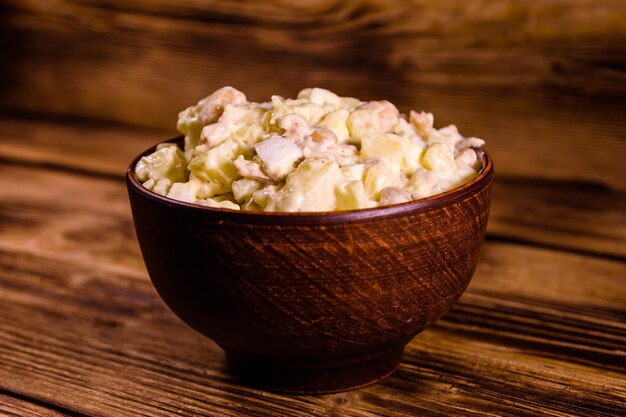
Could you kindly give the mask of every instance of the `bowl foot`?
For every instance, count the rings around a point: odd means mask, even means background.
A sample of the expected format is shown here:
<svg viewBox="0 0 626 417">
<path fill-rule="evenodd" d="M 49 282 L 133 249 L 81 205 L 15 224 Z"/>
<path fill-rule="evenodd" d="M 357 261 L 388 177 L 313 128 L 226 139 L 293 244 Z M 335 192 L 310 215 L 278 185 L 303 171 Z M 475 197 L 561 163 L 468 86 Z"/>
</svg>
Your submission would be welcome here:
<svg viewBox="0 0 626 417">
<path fill-rule="evenodd" d="M 340 392 L 360 388 L 377 382 L 392 374 L 398 367 L 401 361 L 404 345 L 383 351 L 335 362 L 321 362 L 295 361 L 289 362 L 265 358 L 226 350 L 227 362 L 233 374 L 243 382 L 253 386 L 273 391 L 301 394 L 318 394 Z"/>
</svg>

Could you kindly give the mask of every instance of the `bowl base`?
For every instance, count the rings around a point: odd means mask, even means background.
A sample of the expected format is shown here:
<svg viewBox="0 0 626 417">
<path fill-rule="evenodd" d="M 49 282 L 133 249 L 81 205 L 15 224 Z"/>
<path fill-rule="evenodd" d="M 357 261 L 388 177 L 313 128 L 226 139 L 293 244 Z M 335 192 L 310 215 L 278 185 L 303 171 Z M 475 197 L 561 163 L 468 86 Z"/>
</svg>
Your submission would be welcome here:
<svg viewBox="0 0 626 417">
<path fill-rule="evenodd" d="M 226 356 L 231 372 L 244 383 L 271 391 L 299 394 L 318 394 L 333 393 L 355 389 L 376 383 L 390 375 L 397 369 L 401 361 L 404 345 L 358 357 L 327 363 L 314 363 L 305 361 L 297 362 L 288 362 L 230 351 L 226 350 Z"/>
</svg>

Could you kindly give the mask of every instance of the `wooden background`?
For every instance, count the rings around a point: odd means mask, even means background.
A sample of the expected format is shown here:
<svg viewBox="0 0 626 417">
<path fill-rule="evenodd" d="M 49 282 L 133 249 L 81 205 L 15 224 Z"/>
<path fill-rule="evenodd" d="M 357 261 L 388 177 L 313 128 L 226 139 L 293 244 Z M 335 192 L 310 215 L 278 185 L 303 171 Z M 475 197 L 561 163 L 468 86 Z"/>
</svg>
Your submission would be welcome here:
<svg viewBox="0 0 626 417">
<path fill-rule="evenodd" d="M 320 86 L 365 99 L 388 98 L 404 111 L 412 109 L 433 111 L 440 126 L 454 121 L 464 133 L 486 138 L 501 174 L 599 183 L 626 190 L 624 164 L 626 119 L 626 6 L 624 1 L 560 0 L 525 2 L 517 0 L 375 1 L 216 1 L 190 0 L 171 2 L 160 0 L 3 0 L 2 31 L 2 108 L 22 114 L 68 116 L 171 129 L 175 124 L 177 112 L 224 84 L 234 85 L 256 100 L 265 100 L 272 94 L 292 95 L 305 86 Z"/>
<path fill-rule="evenodd" d="M 326 415 L 349 416 L 396 415 L 554 415 L 626 415 L 626 2 L 614 0 L 462 1 L 298 1 L 1 0 L 0 5 L 0 395 L 0 415 Z M 497 178 L 487 240 L 475 279 L 457 306 L 440 322 L 411 342 L 401 370 L 383 383 L 359 391 L 320 397 L 290 397 L 242 387 L 224 370 L 222 353 L 214 344 L 191 331 L 166 309 L 147 279 L 135 239 L 122 177 L 125 167 L 136 153 L 174 133 L 177 112 L 222 85 L 234 85 L 256 101 L 275 93 L 289 96 L 310 85 L 365 99 L 388 98 L 402 109 L 433 111 L 438 127 L 454 122 L 464 134 L 484 137 L 495 161 Z"/>
</svg>

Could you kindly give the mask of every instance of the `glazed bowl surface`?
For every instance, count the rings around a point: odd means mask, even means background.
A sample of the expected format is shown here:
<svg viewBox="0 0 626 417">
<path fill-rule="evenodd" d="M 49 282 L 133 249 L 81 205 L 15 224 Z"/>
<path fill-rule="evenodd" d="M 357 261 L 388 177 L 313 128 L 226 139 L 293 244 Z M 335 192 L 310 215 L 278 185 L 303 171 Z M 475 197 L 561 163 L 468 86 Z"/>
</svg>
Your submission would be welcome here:
<svg viewBox="0 0 626 417">
<path fill-rule="evenodd" d="M 154 151 L 154 146 L 137 157 L 125 173 L 135 227 L 144 261 L 155 288 L 172 311 L 195 330 L 212 339 L 224 349 L 231 369 L 242 381 L 272 390 L 300 393 L 336 392 L 371 384 L 392 373 L 399 365 L 404 347 L 412 338 L 447 312 L 468 285 L 476 266 L 488 219 L 494 165 L 489 155 L 481 150 L 483 169 L 475 179 L 453 190 L 431 197 L 397 205 L 361 210 L 318 213 L 260 213 L 211 208 L 165 198 L 144 188 L 134 175 L 134 167 L 141 157 Z"/>
</svg>

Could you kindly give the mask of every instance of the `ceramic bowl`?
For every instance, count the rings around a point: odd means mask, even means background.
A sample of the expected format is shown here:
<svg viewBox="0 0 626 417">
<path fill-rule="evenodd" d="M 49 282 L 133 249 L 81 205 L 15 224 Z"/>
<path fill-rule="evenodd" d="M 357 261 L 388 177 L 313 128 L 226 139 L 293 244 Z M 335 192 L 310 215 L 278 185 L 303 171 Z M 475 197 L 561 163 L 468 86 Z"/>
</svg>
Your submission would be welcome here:
<svg viewBox="0 0 626 417">
<path fill-rule="evenodd" d="M 477 177 L 460 187 L 439 195 L 398 205 L 351 211 L 316 213 L 259 213 L 210 208 L 169 199 L 145 189 L 135 177 L 133 169 L 139 158 L 156 150 L 152 147 L 136 158 L 127 170 L 126 177 L 136 232 L 147 269 L 155 288 L 172 311 L 195 330 L 212 339 L 224 349 L 231 371 L 244 382 L 272 390 L 299 393 L 322 393 L 342 391 L 371 384 L 389 375 L 399 366 L 404 346 L 415 336 L 446 313 L 467 287 L 476 266 L 488 219 L 493 173 L 492 159 L 482 151 L 483 169 Z"/>
</svg>

